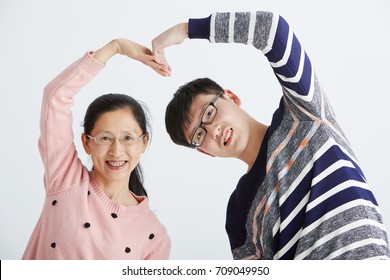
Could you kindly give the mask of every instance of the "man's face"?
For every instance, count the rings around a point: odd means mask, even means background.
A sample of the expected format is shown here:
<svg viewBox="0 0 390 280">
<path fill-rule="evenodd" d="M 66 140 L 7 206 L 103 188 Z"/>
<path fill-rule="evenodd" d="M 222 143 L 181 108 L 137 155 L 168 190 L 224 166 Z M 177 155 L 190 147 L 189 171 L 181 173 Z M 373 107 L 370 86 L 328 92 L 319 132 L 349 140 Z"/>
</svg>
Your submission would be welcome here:
<svg viewBox="0 0 390 280">
<path fill-rule="evenodd" d="M 247 145 L 249 134 L 245 119 L 247 115 L 239 106 L 240 102 L 237 96 L 230 91 L 226 90 L 219 98 L 215 95 L 205 94 L 201 94 L 196 97 L 191 106 L 189 114 L 191 121 L 187 127 L 185 132 L 188 143 L 198 142 L 201 138 L 202 144 L 196 148 L 211 155 L 221 157 L 237 157 Z M 207 121 L 211 115 L 211 123 Z M 215 104 L 210 104 L 213 100 Z"/>
</svg>

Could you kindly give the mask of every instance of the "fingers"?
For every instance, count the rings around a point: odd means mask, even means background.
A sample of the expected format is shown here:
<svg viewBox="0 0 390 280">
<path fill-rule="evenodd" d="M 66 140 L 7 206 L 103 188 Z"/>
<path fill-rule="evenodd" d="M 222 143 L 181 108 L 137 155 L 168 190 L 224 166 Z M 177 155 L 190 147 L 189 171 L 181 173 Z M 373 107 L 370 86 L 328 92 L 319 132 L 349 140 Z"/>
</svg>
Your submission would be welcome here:
<svg viewBox="0 0 390 280">
<path fill-rule="evenodd" d="M 157 63 L 163 67 L 163 69 L 169 73 L 169 77 L 170 75 L 172 70 L 171 67 L 168 62 L 165 55 L 164 50 L 160 51 L 154 51 L 154 59 Z"/>
<path fill-rule="evenodd" d="M 147 59 L 144 60 L 143 63 L 150 67 L 159 74 L 165 77 L 169 77 L 171 74 L 171 67 L 166 63 L 161 63 L 157 61 L 156 62 L 156 57 L 152 55 L 147 55 Z"/>
<path fill-rule="evenodd" d="M 171 68 L 166 60 L 164 50 L 160 51 L 153 51 L 146 47 L 130 40 L 124 39 L 118 39 L 114 41 L 116 41 L 118 52 L 119 53 L 133 59 L 137 60 L 150 67 L 156 72 L 161 75 L 168 78 L 171 74 Z"/>
<path fill-rule="evenodd" d="M 161 75 L 165 77 L 167 77 L 171 76 L 171 71 L 170 67 L 166 65 L 162 65 L 157 63 L 154 63 L 154 64 L 155 65 L 151 66 L 151 68 Z"/>
<path fill-rule="evenodd" d="M 162 76 L 167 77 L 169 77 L 171 75 L 171 71 L 166 67 L 156 63 L 155 65 L 150 65 L 151 68 L 156 72 Z"/>
</svg>

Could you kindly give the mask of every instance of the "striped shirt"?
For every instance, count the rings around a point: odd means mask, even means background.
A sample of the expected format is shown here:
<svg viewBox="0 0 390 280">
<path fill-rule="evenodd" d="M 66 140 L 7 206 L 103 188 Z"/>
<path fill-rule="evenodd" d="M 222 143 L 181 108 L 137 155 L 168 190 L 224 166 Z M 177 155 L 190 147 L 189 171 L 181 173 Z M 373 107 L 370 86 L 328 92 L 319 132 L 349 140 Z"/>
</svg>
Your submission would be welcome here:
<svg viewBox="0 0 390 280">
<path fill-rule="evenodd" d="M 238 12 L 236 13 L 216 13 L 205 19 L 189 19 L 189 38 L 199 38 L 208 39 L 213 43 L 234 43 L 251 44 L 266 56 L 282 88 L 283 95 L 262 143 L 261 149 L 254 165 L 248 173 L 241 177 L 229 200 L 226 221 L 226 227 L 234 259 L 390 259 L 387 235 L 378 205 L 347 139 L 338 124 L 329 102 L 321 88 L 309 59 L 287 22 L 280 16 L 267 12 Z"/>
</svg>

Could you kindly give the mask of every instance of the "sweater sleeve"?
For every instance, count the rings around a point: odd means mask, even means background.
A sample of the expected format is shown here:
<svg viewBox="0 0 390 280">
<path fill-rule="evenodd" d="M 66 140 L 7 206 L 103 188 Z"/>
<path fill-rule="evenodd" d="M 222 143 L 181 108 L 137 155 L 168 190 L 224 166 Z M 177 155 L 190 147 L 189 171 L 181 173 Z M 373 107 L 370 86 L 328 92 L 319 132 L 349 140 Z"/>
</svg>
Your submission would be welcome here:
<svg viewBox="0 0 390 280">
<path fill-rule="evenodd" d="M 84 56 L 73 63 L 55 78 L 44 88 L 44 92 L 42 104 L 40 127 L 41 132 L 39 140 L 39 149 L 44 166 L 45 171 L 44 180 L 46 193 L 51 193 L 65 190 L 83 180 L 84 173 L 81 161 L 78 157 L 73 138 L 72 121 L 73 123 L 71 108 L 74 102 L 74 95 L 94 77 L 105 65 L 94 59 L 91 53 L 86 53 Z"/>
<path fill-rule="evenodd" d="M 284 18 L 274 13 L 258 11 L 259 12 L 247 12 L 217 13 L 202 19 L 190 19 L 188 23 L 189 37 L 191 39 L 198 38 L 203 39 L 207 39 L 212 43 L 238 43 L 252 45 L 257 49 L 261 50 L 269 62 L 276 77 L 282 86 L 284 95 L 295 105 L 306 109 L 308 115 L 318 116 L 325 113 L 321 111 L 322 93 L 315 77 L 310 60 L 297 38 Z"/>
</svg>

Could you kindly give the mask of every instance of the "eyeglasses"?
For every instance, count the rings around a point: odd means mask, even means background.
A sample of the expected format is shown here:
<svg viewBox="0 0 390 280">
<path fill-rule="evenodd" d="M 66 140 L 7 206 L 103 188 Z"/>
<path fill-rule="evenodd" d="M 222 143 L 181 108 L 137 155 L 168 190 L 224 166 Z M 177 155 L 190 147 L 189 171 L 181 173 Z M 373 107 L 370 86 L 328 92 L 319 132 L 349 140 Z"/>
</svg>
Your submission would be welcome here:
<svg viewBox="0 0 390 280">
<path fill-rule="evenodd" d="M 224 92 L 219 92 L 211 101 L 208 105 L 206 109 L 203 111 L 201 121 L 199 125 L 194 131 L 191 138 L 191 146 L 194 148 L 200 147 L 202 145 L 207 133 L 206 129 L 201 126 L 204 125 L 208 125 L 212 123 L 216 115 L 218 110 L 215 106 L 215 103 L 218 99 L 223 93 Z"/>
<path fill-rule="evenodd" d="M 89 135 L 85 135 L 89 138 L 94 140 L 96 144 L 104 146 L 106 146 L 110 145 L 114 143 L 116 138 L 110 134 L 108 133 L 100 133 L 93 137 Z M 144 134 L 140 136 L 139 136 L 135 134 L 132 134 L 128 133 L 130 134 L 125 134 L 118 138 L 119 142 L 124 145 L 131 145 L 136 143 L 146 135 Z"/>
</svg>

